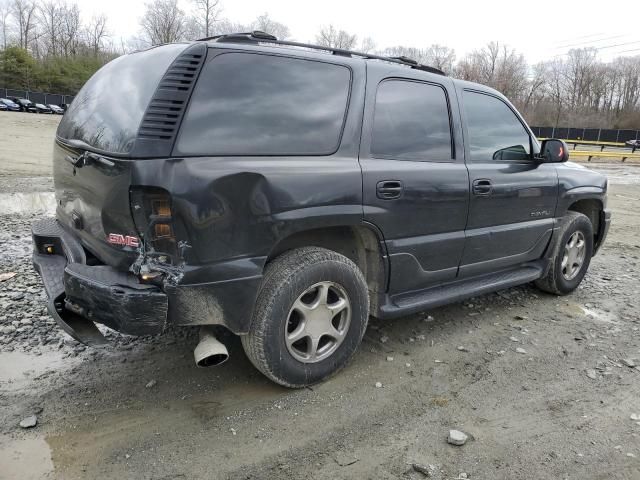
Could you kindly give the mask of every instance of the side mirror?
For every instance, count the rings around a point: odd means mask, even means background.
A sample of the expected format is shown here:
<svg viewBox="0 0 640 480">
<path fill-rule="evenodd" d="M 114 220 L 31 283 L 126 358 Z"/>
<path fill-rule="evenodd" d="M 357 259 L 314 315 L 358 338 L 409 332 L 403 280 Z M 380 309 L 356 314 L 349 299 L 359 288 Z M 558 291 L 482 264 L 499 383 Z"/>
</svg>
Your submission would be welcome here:
<svg viewBox="0 0 640 480">
<path fill-rule="evenodd" d="M 540 159 L 545 163 L 551 163 L 566 162 L 569 158 L 569 151 L 565 142 L 558 139 L 547 139 L 542 141 Z"/>
</svg>

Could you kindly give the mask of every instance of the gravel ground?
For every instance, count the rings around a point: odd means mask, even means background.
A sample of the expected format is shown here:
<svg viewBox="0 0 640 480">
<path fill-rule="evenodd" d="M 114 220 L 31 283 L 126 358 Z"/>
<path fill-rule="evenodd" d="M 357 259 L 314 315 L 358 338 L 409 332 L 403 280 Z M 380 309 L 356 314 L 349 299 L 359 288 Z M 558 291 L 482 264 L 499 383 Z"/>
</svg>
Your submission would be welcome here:
<svg viewBox="0 0 640 480">
<path fill-rule="evenodd" d="M 134 338 L 109 332 L 110 346 L 86 349 L 62 333 L 46 313 L 42 286 L 30 263 L 29 224 L 42 213 L 0 214 L 0 479 L 134 478 L 139 479 L 243 478 L 330 479 L 372 478 L 391 479 L 640 479 L 640 366 L 640 237 L 640 167 L 615 165 L 603 167 L 612 180 L 610 203 L 615 218 L 610 235 L 579 289 L 565 298 L 544 294 L 528 284 L 393 321 L 371 321 L 362 346 L 349 367 L 322 385 L 293 392 L 268 382 L 249 364 L 236 337 L 225 336 L 231 356 L 225 366 L 197 370 L 191 356 L 197 340 L 195 329 L 171 331 L 158 337 Z M 49 177 L 1 177 L 0 190 L 8 195 L 52 191 Z M 460 436 L 451 430 L 458 430 L 468 437 L 463 446 L 451 445 Z"/>
<path fill-rule="evenodd" d="M 219 369 L 196 369 L 191 355 L 197 339 L 194 330 L 171 331 L 161 336 L 139 339 L 111 333 L 111 345 L 102 349 L 85 348 L 62 333 L 44 311 L 44 295 L 29 260 L 29 225 L 36 216 L 14 215 L 0 217 L 0 272 L 17 274 L 0 284 L 0 478 L 129 478 L 152 479 L 197 478 L 462 478 L 583 479 L 640 478 L 640 367 L 640 302 L 638 295 L 640 242 L 638 238 L 640 187 L 632 181 L 613 184 L 610 199 L 615 221 L 609 238 L 579 290 L 566 297 L 554 297 L 526 285 L 390 322 L 372 321 L 359 353 L 346 371 L 322 385 L 298 391 L 285 390 L 268 382 L 250 366 L 235 336 L 226 337 L 232 359 Z M 447 444 L 449 429 L 459 429 L 469 437 L 464 447 Z M 38 426 L 24 430 L 18 423 L 35 414 Z M 633 166 L 628 173 L 617 171 L 618 178 L 635 177 Z"/>
</svg>

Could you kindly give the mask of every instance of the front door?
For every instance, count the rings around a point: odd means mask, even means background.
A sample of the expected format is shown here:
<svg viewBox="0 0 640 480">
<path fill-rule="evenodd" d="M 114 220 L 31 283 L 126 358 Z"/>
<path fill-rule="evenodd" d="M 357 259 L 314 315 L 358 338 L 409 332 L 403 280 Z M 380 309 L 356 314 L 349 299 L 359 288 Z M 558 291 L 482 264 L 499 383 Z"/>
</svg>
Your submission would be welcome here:
<svg viewBox="0 0 640 480">
<path fill-rule="evenodd" d="M 558 180 L 555 165 L 541 163 L 533 159 L 532 150 L 534 142 L 523 122 L 508 103 L 501 98 L 485 92 L 465 89 L 461 91 L 467 165 L 469 172 L 471 190 L 468 221 L 466 228 L 466 240 L 459 273 L 461 278 L 498 270 L 540 258 L 550 239 L 553 227 L 558 190 Z"/>
<path fill-rule="evenodd" d="M 452 80 L 435 75 L 416 74 L 407 68 L 407 78 L 387 78 L 384 64 L 371 62 L 368 66 L 367 92 L 360 159 L 363 176 L 363 204 L 365 221 L 376 225 L 384 235 L 390 259 L 390 293 L 416 290 L 455 279 L 464 244 L 464 234 L 469 198 L 468 174 L 463 159 L 456 97 Z"/>
</svg>

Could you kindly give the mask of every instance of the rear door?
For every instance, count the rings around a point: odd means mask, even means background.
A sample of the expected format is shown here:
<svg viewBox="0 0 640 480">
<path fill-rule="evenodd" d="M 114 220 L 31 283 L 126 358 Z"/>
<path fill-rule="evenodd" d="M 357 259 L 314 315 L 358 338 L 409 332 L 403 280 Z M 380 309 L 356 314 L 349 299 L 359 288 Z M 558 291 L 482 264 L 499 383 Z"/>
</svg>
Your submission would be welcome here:
<svg viewBox="0 0 640 480">
<path fill-rule="evenodd" d="M 369 62 L 367 69 L 367 91 L 360 160 L 363 176 L 363 203 L 365 220 L 377 226 L 384 235 L 390 259 L 390 293 L 414 290 L 455 279 L 464 244 L 464 234 L 469 198 L 469 184 L 467 171 L 463 159 L 456 97 L 451 79 L 439 75 L 422 73 L 408 68 L 398 77 L 398 68 L 391 69 L 384 64 Z"/>
<path fill-rule="evenodd" d="M 466 227 L 466 241 L 459 274 L 461 278 L 494 271 L 540 258 L 549 241 L 553 226 L 558 189 L 557 173 L 554 165 L 540 163 L 533 159 L 532 151 L 535 141 L 521 119 L 510 105 L 498 96 L 491 93 L 469 89 L 460 89 L 464 126 L 466 155 L 471 187 L 468 223 Z"/>
</svg>

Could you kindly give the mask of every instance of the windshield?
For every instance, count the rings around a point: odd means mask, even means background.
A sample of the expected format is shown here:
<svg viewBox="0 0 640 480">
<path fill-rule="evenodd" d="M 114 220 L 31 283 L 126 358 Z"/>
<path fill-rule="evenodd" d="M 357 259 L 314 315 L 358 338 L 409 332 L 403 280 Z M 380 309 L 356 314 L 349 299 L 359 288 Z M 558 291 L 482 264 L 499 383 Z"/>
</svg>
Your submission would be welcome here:
<svg viewBox="0 0 640 480">
<path fill-rule="evenodd" d="M 165 72 L 180 52 L 186 48 L 187 44 L 170 44 L 122 56 L 108 63 L 89 79 L 72 102 L 58 127 L 57 136 L 64 140 L 79 140 L 99 150 L 122 154 L 130 151 L 134 143 L 141 120 L 155 90 Z"/>
</svg>

